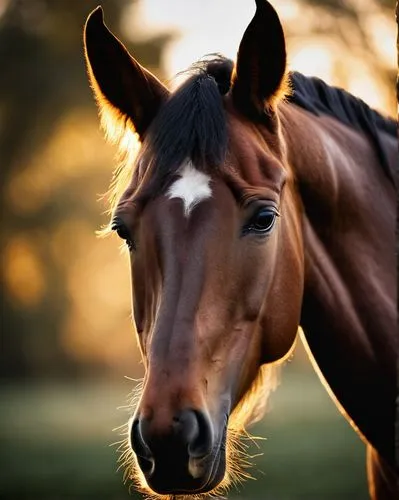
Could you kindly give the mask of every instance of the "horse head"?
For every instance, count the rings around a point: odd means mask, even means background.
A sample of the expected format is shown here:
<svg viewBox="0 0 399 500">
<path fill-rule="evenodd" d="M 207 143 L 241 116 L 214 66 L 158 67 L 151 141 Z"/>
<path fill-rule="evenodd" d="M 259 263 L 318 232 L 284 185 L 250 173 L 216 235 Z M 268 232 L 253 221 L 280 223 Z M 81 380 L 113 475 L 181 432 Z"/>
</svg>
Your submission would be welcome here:
<svg viewBox="0 0 399 500">
<path fill-rule="evenodd" d="M 85 29 L 85 45 L 89 76 L 102 113 L 121 136 L 133 126 L 141 141 L 141 149 L 133 165 L 127 165 L 132 175 L 113 212 L 112 227 L 128 245 L 131 261 L 134 320 L 145 371 L 142 391 L 130 429 L 131 446 L 134 451 L 143 488 L 159 494 L 199 494 L 211 491 L 235 475 L 230 440 L 258 415 L 267 391 L 268 367 L 286 358 L 294 343 L 299 322 L 304 280 L 300 203 L 295 193 L 293 176 L 289 166 L 276 107 L 287 91 L 285 39 L 277 14 L 267 1 L 257 0 L 256 12 L 242 39 L 235 65 L 222 57 L 200 64 L 182 85 L 172 92 L 136 61 L 104 25 L 101 8 L 96 9 L 88 18 Z"/>
</svg>

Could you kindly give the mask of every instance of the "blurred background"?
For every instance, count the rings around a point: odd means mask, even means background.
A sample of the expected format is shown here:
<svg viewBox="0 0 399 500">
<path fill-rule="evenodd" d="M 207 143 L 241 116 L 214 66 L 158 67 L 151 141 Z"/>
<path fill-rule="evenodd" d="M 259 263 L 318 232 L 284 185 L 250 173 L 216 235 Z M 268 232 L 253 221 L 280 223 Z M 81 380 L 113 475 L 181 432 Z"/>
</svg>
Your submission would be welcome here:
<svg viewBox="0 0 399 500">
<path fill-rule="evenodd" d="M 97 239 L 94 232 L 107 222 L 107 200 L 105 195 L 114 165 L 115 148 L 105 143 L 98 126 L 97 110 L 87 82 L 82 49 L 82 30 L 87 14 L 100 3 L 104 8 L 107 25 L 121 38 L 138 60 L 165 81 L 203 55 L 217 51 L 234 58 L 242 35 L 255 10 L 252 0 L 102 0 L 0 0 L 0 258 L 1 333 L 0 496 L 7 499 L 127 499 L 129 491 L 117 469 L 115 448 L 108 445 L 120 439 L 112 429 L 126 422 L 127 412 L 119 409 L 142 372 L 130 319 L 129 265 L 116 238 Z M 271 399 L 271 411 L 252 432 L 268 438 L 249 452 L 263 455 L 254 459 L 253 475 L 257 478 L 230 494 L 230 498 L 274 500 L 366 499 L 365 448 L 332 403 L 299 345 L 293 358 L 284 368 L 280 387 Z M 395 114 L 396 32 L 394 18 L 394 0 L 274 0 L 287 34 L 290 67 L 344 87 L 384 113 Z"/>
</svg>

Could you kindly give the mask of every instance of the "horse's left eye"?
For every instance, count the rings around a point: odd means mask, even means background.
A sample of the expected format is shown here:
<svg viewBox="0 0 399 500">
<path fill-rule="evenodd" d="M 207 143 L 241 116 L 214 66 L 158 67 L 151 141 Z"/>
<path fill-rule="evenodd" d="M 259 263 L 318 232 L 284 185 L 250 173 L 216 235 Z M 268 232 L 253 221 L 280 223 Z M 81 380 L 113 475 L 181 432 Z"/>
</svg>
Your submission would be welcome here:
<svg viewBox="0 0 399 500">
<path fill-rule="evenodd" d="M 247 231 L 256 233 L 261 234 L 267 234 L 272 230 L 275 223 L 276 219 L 279 214 L 274 208 L 264 207 L 259 210 L 255 214 L 251 219 L 247 227 Z"/>
</svg>

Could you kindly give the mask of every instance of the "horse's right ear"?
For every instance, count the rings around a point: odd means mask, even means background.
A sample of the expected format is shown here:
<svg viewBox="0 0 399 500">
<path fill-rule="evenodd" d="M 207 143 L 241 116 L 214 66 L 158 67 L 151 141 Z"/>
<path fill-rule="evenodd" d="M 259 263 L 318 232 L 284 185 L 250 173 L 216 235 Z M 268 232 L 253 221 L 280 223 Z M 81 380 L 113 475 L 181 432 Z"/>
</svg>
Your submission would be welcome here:
<svg viewBox="0 0 399 500">
<path fill-rule="evenodd" d="M 103 21 L 103 12 L 101 7 L 97 7 L 88 17 L 84 30 L 84 46 L 89 78 L 102 114 L 105 127 L 112 137 L 112 131 L 120 129 L 119 125 L 125 126 L 130 121 L 133 125 L 141 140 L 142 140 L 150 124 L 156 115 L 160 107 L 170 93 L 165 86 L 152 74 L 140 65 L 129 53 L 120 41 L 108 30 Z"/>
</svg>

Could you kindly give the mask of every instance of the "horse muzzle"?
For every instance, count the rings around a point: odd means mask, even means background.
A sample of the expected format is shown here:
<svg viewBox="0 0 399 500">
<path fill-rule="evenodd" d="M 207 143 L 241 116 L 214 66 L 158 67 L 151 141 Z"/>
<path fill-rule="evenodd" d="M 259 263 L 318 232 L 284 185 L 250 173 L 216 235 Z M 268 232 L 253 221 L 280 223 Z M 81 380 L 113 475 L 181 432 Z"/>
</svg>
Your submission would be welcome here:
<svg viewBox="0 0 399 500">
<path fill-rule="evenodd" d="M 136 416 L 131 429 L 131 446 L 136 455 L 138 464 L 144 476 L 149 487 L 155 492 L 161 494 L 187 494 L 202 493 L 212 490 L 223 479 L 225 471 L 224 441 L 226 432 L 215 433 L 208 415 L 204 412 L 198 410 L 188 409 L 179 412 L 161 426 L 156 425 L 154 415 L 143 417 Z M 216 435 L 223 435 L 222 439 L 218 439 Z"/>
</svg>

